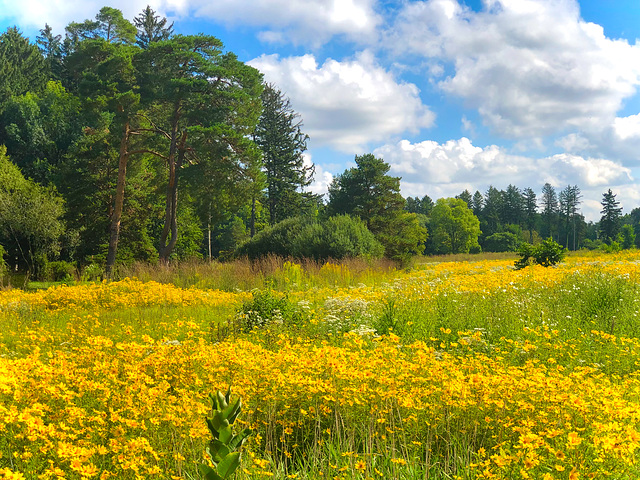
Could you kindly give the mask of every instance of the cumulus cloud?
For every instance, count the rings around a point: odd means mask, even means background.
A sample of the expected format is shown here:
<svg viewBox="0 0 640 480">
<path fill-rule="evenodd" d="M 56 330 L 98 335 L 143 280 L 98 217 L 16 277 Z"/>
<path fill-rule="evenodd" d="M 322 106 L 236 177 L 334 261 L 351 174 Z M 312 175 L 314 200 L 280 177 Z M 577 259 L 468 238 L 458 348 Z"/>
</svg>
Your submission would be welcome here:
<svg viewBox="0 0 640 480">
<path fill-rule="evenodd" d="M 614 120 L 614 129 L 616 134 L 621 140 L 634 139 L 640 139 L 640 114 L 624 117 L 619 117 Z"/>
<path fill-rule="evenodd" d="M 455 0 L 427 0 L 406 3 L 387 34 L 387 41 L 397 53 L 417 54 L 429 58 L 439 58 L 452 64 L 455 72 L 437 84 L 446 92 L 464 98 L 472 108 L 477 108 L 485 123 L 497 133 L 512 138 L 539 137 L 564 131 L 592 131 L 612 123 L 624 99 L 635 94 L 640 78 L 640 44 L 631 45 L 625 40 L 613 40 L 606 37 L 601 26 L 581 20 L 578 3 L 573 0 L 484 0 L 484 10 L 475 13 Z"/>
<path fill-rule="evenodd" d="M 315 171 L 312 183 L 307 188 L 307 190 L 316 195 L 326 195 L 328 192 L 328 188 L 334 178 L 333 174 L 326 170 L 325 170 L 323 166 L 319 164 L 315 164 Z M 305 166 L 309 167 L 313 164 L 312 160 L 312 156 L 309 152 L 305 152 L 303 155 Z"/>
<path fill-rule="evenodd" d="M 538 192 L 547 181 L 557 188 L 577 184 L 588 198 L 599 200 L 604 188 L 624 187 L 625 198 L 632 199 L 628 194 L 633 189 L 627 188 L 635 182 L 629 169 L 611 160 L 598 158 L 587 158 L 566 153 L 539 158 L 509 154 L 496 145 L 484 147 L 474 146 L 470 140 L 464 137 L 457 140 L 451 140 L 442 144 L 432 141 L 414 143 L 404 140 L 394 144 L 386 144 L 374 150 L 374 154 L 381 157 L 390 164 L 392 173 L 402 177 L 401 186 L 404 196 L 422 196 L 427 194 L 433 198 L 454 196 L 465 190 L 485 192 L 490 184 L 501 189 L 511 183 L 521 188 L 531 187 Z M 597 211 L 590 209 L 584 211 L 592 219 L 597 219 Z"/>
<path fill-rule="evenodd" d="M 375 11 L 375 0 L 219 0 L 212 2 L 205 0 L 134 0 L 130 1 L 114 0 L 108 5 L 122 10 L 126 18 L 132 18 L 148 5 L 160 12 L 168 12 L 177 17 L 191 16 L 209 19 L 227 24 L 242 24 L 266 29 L 257 36 L 262 40 L 270 42 L 321 45 L 335 35 L 343 35 L 358 42 L 372 41 L 381 18 Z M 72 2 L 60 0 L 27 0 L 20 2 L 1 0 L 0 5 L 0 16 L 13 19 L 23 27 L 42 28 L 47 21 L 56 31 L 62 31 L 70 21 L 79 21 L 93 17 L 105 3 L 94 1 Z"/>
<path fill-rule="evenodd" d="M 304 121 L 304 131 L 309 135 L 314 146 L 327 145 L 348 153 L 360 153 L 367 144 L 374 141 L 379 142 L 407 131 L 417 133 L 420 129 L 432 126 L 435 116 L 420 100 L 418 88 L 414 84 L 400 82 L 389 72 L 377 64 L 372 54 L 364 51 L 351 60 L 339 61 L 328 59 L 320 66 L 312 54 L 302 56 L 282 58 L 276 55 L 264 55 L 247 63 L 263 72 L 267 81 L 275 84 L 289 97 L 295 110 L 300 113 Z"/>
<path fill-rule="evenodd" d="M 248 24 L 269 29 L 261 33 L 260 38 L 265 41 L 274 41 L 280 43 L 288 41 L 298 44 L 308 44 L 319 45 L 330 39 L 332 35 L 344 35 L 350 39 L 359 41 L 372 40 L 381 19 L 374 9 L 375 0 L 219 0 L 212 2 L 201 0 L 191 0 L 196 15 L 232 23 Z"/>
<path fill-rule="evenodd" d="M 47 22 L 56 33 L 63 33 L 66 26 L 73 21 L 82 21 L 86 19 L 93 19 L 100 9 L 105 5 L 105 1 L 93 1 L 71 2 L 67 0 L 26 0 L 22 1 L 0 0 L 0 19 L 13 21 L 22 29 L 26 28 L 41 29 Z M 168 11 L 178 14 L 186 12 L 183 0 L 154 1 L 150 0 L 112 0 L 108 5 L 122 11 L 125 18 L 132 19 L 136 16 L 148 5 L 163 15 Z"/>
</svg>

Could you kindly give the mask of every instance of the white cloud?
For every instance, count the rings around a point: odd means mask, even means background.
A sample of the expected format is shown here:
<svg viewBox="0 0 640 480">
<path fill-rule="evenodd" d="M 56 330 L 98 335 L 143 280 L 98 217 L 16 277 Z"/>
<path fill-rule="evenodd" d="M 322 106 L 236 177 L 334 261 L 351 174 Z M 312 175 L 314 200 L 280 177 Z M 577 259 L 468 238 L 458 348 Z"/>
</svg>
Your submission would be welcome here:
<svg viewBox="0 0 640 480">
<path fill-rule="evenodd" d="M 314 178 L 311 184 L 307 188 L 307 190 L 314 194 L 321 195 L 326 195 L 328 192 L 328 188 L 334 178 L 333 174 L 325 170 L 322 165 L 316 164 L 315 169 Z M 312 160 L 312 156 L 309 152 L 305 152 L 303 155 L 305 166 L 309 167 L 313 164 Z"/>
<path fill-rule="evenodd" d="M 265 29 L 257 38 L 267 42 L 321 45 L 336 35 L 343 35 L 357 43 L 373 41 L 381 18 L 375 11 L 376 0 L 195 0 L 112 0 L 108 5 L 122 10 L 126 18 L 131 19 L 142 11 L 148 4 L 158 12 L 167 12 L 186 21 L 188 16 L 210 19 L 225 24 L 242 24 Z M 62 32 L 69 22 L 92 18 L 105 4 L 101 1 L 27 0 L 19 2 L 11 0 L 0 0 L 0 19 L 12 19 L 23 28 L 41 28 L 48 22 L 56 32 Z"/>
<path fill-rule="evenodd" d="M 390 164 L 392 173 L 402 177 L 401 186 L 404 196 L 422 196 L 426 194 L 434 198 L 455 196 L 465 190 L 485 192 L 490 184 L 500 189 L 506 188 L 509 183 L 522 188 L 530 187 L 539 192 L 542 186 L 547 182 L 560 189 L 569 184 L 577 184 L 583 191 L 584 197 L 599 200 L 605 188 L 624 187 L 626 192 L 631 192 L 634 180 L 629 169 L 610 160 L 597 158 L 586 158 L 565 153 L 541 158 L 535 158 L 510 154 L 493 145 L 482 148 L 474 145 L 465 137 L 458 140 L 451 140 L 442 144 L 432 141 L 413 143 L 403 140 L 395 144 L 387 144 L 374 150 L 374 154 L 381 157 Z M 598 212 L 585 205 L 584 212 L 591 219 L 598 219 Z M 625 193 L 625 198 L 634 198 Z"/>
<path fill-rule="evenodd" d="M 86 19 L 93 19 L 100 9 L 105 6 L 105 1 L 99 1 L 33 0 L 15 1 L 11 0 L 0 0 L 0 20 L 12 20 L 22 29 L 29 28 L 42 29 L 47 22 L 57 34 L 63 34 L 66 26 L 73 21 L 80 22 Z M 181 13 L 186 13 L 184 2 L 180 0 L 157 1 L 141 0 L 111 0 L 108 5 L 122 11 L 125 18 L 132 19 L 139 14 L 148 4 L 163 16 L 166 11 Z"/>
<path fill-rule="evenodd" d="M 264 73 L 266 81 L 273 83 L 290 98 L 294 109 L 303 116 L 304 130 L 309 135 L 314 146 L 327 145 L 349 153 L 361 153 L 368 143 L 384 141 L 390 137 L 408 131 L 416 133 L 422 128 L 433 126 L 434 114 L 420 101 L 418 88 L 414 84 L 400 82 L 389 72 L 377 64 L 372 54 L 364 51 L 351 60 L 339 61 L 328 59 L 320 66 L 313 55 L 283 58 L 276 55 L 265 55 L 247 62 Z"/>
<path fill-rule="evenodd" d="M 614 128 L 616 135 L 622 140 L 626 140 L 631 138 L 640 139 L 640 114 L 624 117 L 619 117 L 614 120 Z"/>
<path fill-rule="evenodd" d="M 330 39 L 334 35 L 343 35 L 358 42 L 374 39 L 377 27 L 381 20 L 380 16 L 375 12 L 375 0 L 218 0 L 214 1 L 192 0 L 190 2 L 196 16 L 210 18 L 228 23 L 250 25 L 268 28 L 268 33 L 262 34 L 260 38 L 268 41 L 285 39 L 296 44 L 312 44 L 318 46 Z"/>
<path fill-rule="evenodd" d="M 561 132 L 590 131 L 611 124 L 624 99 L 634 95 L 640 80 L 640 44 L 630 45 L 624 40 L 613 40 L 605 37 L 601 26 L 581 20 L 578 4 L 573 0 L 485 0 L 483 12 L 474 12 L 454 0 L 429 0 L 406 3 L 387 35 L 387 40 L 397 53 L 410 53 L 451 62 L 455 70 L 453 74 L 438 83 L 444 91 L 464 98 L 471 107 L 477 108 L 483 119 L 496 133 L 513 138 L 538 137 Z"/>
</svg>

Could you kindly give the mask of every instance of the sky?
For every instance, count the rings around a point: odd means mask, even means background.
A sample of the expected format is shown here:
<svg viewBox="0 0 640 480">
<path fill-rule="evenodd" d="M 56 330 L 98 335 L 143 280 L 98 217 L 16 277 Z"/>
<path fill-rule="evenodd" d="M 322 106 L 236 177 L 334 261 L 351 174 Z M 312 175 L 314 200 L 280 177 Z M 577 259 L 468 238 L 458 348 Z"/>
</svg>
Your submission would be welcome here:
<svg viewBox="0 0 640 480">
<path fill-rule="evenodd" d="M 400 177 L 403 196 L 453 197 L 464 190 L 485 192 L 491 184 L 501 190 L 512 184 L 522 189 L 530 186 L 539 196 L 546 181 L 559 191 L 567 185 L 578 185 L 583 195 L 581 210 L 587 220 L 599 220 L 602 196 L 610 187 L 627 213 L 640 205 L 640 4 L 637 0 L 229 0 L 113 0 L 107 5 L 121 9 L 130 20 L 148 5 L 174 22 L 175 33 L 216 35 L 241 60 L 257 68 L 288 97 L 303 122 L 303 131 L 310 136 L 306 158 L 317 166 L 312 191 L 323 194 L 334 176 L 355 165 L 354 156 L 372 152 L 390 165 L 390 174 Z M 68 23 L 94 17 L 105 1 L 0 0 L 0 30 L 15 25 L 33 39 L 46 22 L 60 35 Z"/>
</svg>

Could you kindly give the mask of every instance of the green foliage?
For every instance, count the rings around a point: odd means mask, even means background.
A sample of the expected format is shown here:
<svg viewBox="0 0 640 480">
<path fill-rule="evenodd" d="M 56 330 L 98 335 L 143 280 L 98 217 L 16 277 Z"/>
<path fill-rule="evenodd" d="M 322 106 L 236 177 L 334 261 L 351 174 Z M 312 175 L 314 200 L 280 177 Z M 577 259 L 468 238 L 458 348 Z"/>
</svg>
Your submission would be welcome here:
<svg viewBox="0 0 640 480">
<path fill-rule="evenodd" d="M 388 217 L 393 216 L 403 208 L 405 203 L 399 192 L 400 178 L 387 175 L 391 167 L 383 159 L 375 157 L 372 153 L 355 157 L 356 167 L 349 169 L 335 177 L 329 188 L 329 202 L 327 208 L 330 215 L 341 214 L 347 214 L 360 217 L 366 224 L 369 229 L 376 233 L 374 226 L 381 226 Z"/>
<path fill-rule="evenodd" d="M 134 24 L 137 29 L 136 44 L 142 48 L 147 48 L 153 42 L 169 39 L 173 34 L 173 22 L 167 26 L 167 18 L 156 15 L 154 10 L 148 5 L 139 15 L 134 18 Z"/>
<path fill-rule="evenodd" d="M 256 328 L 261 328 L 271 325 L 281 325 L 286 327 L 297 326 L 301 326 L 309 320 L 308 314 L 300 307 L 292 303 L 286 295 L 282 296 L 278 296 L 269 290 L 258 290 L 253 292 L 252 299 L 246 302 L 237 310 L 235 318 L 240 324 L 243 331 L 248 332 Z"/>
<path fill-rule="evenodd" d="M 18 167 L 13 164 L 5 154 L 6 149 L 0 146 L 0 240 L 12 258 L 17 258 L 22 265 L 32 274 L 36 273 L 37 265 L 43 265 L 46 261 L 47 256 L 54 256 L 59 252 L 60 246 L 59 242 L 65 227 L 61 220 L 63 212 L 63 201 L 55 191 L 41 186 L 23 177 Z"/>
<path fill-rule="evenodd" d="M 74 264 L 64 261 L 55 261 L 51 262 L 48 262 L 44 268 L 40 280 L 59 282 L 63 281 L 70 282 L 74 281 L 77 270 Z"/>
<path fill-rule="evenodd" d="M 71 146 L 81 134 L 80 103 L 76 97 L 65 90 L 59 82 L 48 82 L 43 92 L 39 95 L 29 92 L 24 95 L 13 97 L 6 105 L 0 116 L 0 144 L 5 144 L 9 156 L 21 169 L 25 176 L 43 184 L 48 184 L 54 180 L 54 173 Z"/>
<path fill-rule="evenodd" d="M 385 257 L 397 261 L 406 266 L 414 255 L 418 255 L 423 253 L 428 235 L 427 230 L 419 215 L 414 213 L 400 212 L 398 214 L 387 219 L 376 226 L 377 233 L 376 237 L 384 247 Z"/>
<path fill-rule="evenodd" d="M 9 269 L 7 264 L 5 260 L 6 252 L 6 251 L 2 245 L 0 243 L 0 286 L 4 285 L 3 284 L 3 279 L 8 273 Z"/>
<path fill-rule="evenodd" d="M 294 111 L 288 98 L 273 85 L 267 83 L 261 95 L 263 110 L 254 135 L 257 143 L 263 154 L 263 161 L 267 185 L 267 201 L 269 209 L 271 225 L 297 214 L 301 207 L 304 200 L 304 196 L 301 189 L 311 183 L 315 167 L 305 165 L 303 154 L 307 147 L 308 136 L 302 132 L 302 124 L 298 114 Z"/>
<path fill-rule="evenodd" d="M 621 241 L 621 245 L 623 249 L 629 249 L 635 247 L 636 235 L 635 235 L 633 226 L 628 224 L 622 226 L 620 233 Z"/>
<path fill-rule="evenodd" d="M 432 234 L 433 248 L 436 253 L 468 253 L 470 249 L 478 244 L 478 238 L 481 233 L 479 220 L 469 208 L 464 200 L 452 198 L 446 199 L 439 199 L 436 204 L 431 213 L 430 222 L 430 227 Z"/>
<path fill-rule="evenodd" d="M 516 251 L 520 243 L 518 236 L 514 233 L 508 232 L 498 232 L 486 238 L 483 243 L 484 251 L 491 252 L 509 252 Z"/>
<path fill-rule="evenodd" d="M 384 247 L 386 257 L 405 263 L 415 254 L 423 252 L 428 230 L 420 222 L 414 213 L 404 212 L 405 202 L 399 192 L 400 178 L 387 175 L 391 167 L 385 161 L 370 154 L 355 157 L 356 167 L 347 170 L 333 180 L 329 188 L 329 202 L 326 209 L 330 215 L 347 214 L 360 217 Z M 425 197 L 420 201 L 411 202 L 415 209 L 428 210 L 430 199 Z"/>
<path fill-rule="evenodd" d="M 202 464 L 198 466 L 205 480 L 224 480 L 232 477 L 239 466 L 241 461 L 241 454 L 240 450 L 248 436 L 252 433 L 250 429 L 246 428 L 234 435 L 233 426 L 242 409 L 242 403 L 240 398 L 231 403 L 230 387 L 224 395 L 218 390 L 215 396 L 210 396 L 213 404 L 211 418 L 206 418 L 206 423 L 213 438 L 209 443 L 205 453 L 212 465 Z"/>
<path fill-rule="evenodd" d="M 566 250 L 561 245 L 549 238 L 538 245 L 533 245 L 526 243 L 521 244 L 518 254 L 522 257 L 515 262 L 516 269 L 521 269 L 532 264 L 536 264 L 548 267 L 560 263 L 564 258 L 566 254 Z"/>
<path fill-rule="evenodd" d="M 13 96 L 19 96 L 31 92 L 38 93 L 43 89 L 47 81 L 48 68 L 44 58 L 37 46 L 32 44 L 16 27 L 10 27 L 0 37 L 0 111 L 5 102 Z"/>
<path fill-rule="evenodd" d="M 274 255 L 282 257 L 309 258 L 320 260 L 362 257 L 367 258 L 378 258 L 382 256 L 384 248 L 376 239 L 361 220 L 347 215 L 338 215 L 322 221 L 308 218 L 296 217 L 287 219 L 271 227 L 266 228 L 237 250 L 236 255 L 241 256 L 245 255 L 252 259 L 270 255 Z"/>
<path fill-rule="evenodd" d="M 601 202 L 603 209 L 601 212 L 602 216 L 599 223 L 600 237 L 607 243 L 613 242 L 618 234 L 620 229 L 620 221 L 622 209 L 620 206 L 620 202 L 616 200 L 616 196 L 609 188 L 608 191 L 603 194 L 603 198 Z"/>
</svg>

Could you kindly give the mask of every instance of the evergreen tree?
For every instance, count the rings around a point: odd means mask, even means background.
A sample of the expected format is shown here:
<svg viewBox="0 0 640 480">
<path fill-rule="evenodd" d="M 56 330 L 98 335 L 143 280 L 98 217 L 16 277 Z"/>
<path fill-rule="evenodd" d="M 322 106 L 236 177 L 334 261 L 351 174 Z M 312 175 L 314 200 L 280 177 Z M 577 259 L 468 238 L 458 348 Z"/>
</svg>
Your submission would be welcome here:
<svg viewBox="0 0 640 480">
<path fill-rule="evenodd" d="M 481 217 L 484 204 L 484 199 L 481 193 L 477 189 L 472 198 L 471 208 L 475 216 L 479 218 Z"/>
<path fill-rule="evenodd" d="M 164 42 L 152 42 L 137 58 L 143 104 L 147 110 L 148 131 L 155 134 L 156 155 L 166 162 L 167 171 L 164 224 L 160 235 L 159 248 L 160 258 L 164 261 L 168 260 L 178 240 L 178 194 L 181 173 L 184 167 L 205 163 L 227 163 L 229 167 L 249 175 L 250 167 L 259 157 L 259 152 L 251 138 L 260 115 L 261 76 L 257 70 L 241 62 L 231 53 L 222 53 L 223 44 L 215 37 L 201 35 L 189 36 L 177 35 Z M 211 166 L 208 172 L 223 171 L 228 167 Z M 202 177 L 201 182 L 214 180 Z"/>
<path fill-rule="evenodd" d="M 36 42 L 46 60 L 52 78 L 56 80 L 61 80 L 62 76 L 62 60 L 63 48 L 61 35 L 54 35 L 51 27 L 47 24 L 45 24 L 45 28 L 40 30 L 40 34 L 36 38 Z"/>
<path fill-rule="evenodd" d="M 28 92 L 38 93 L 43 90 L 49 78 L 49 71 L 45 59 L 37 46 L 30 43 L 15 26 L 6 30 L 0 37 L 0 112 L 3 108 L 5 103 L 13 96 L 23 95 Z"/>
<path fill-rule="evenodd" d="M 434 205 L 434 203 L 431 198 L 427 195 L 426 195 L 420 199 L 419 197 L 408 197 L 406 200 L 405 209 L 410 213 L 414 213 L 429 216 Z"/>
<path fill-rule="evenodd" d="M 302 124 L 298 114 L 294 112 L 289 100 L 274 85 L 266 84 L 261 97 L 263 109 L 255 134 L 255 141 L 262 151 L 267 185 L 267 199 L 270 216 L 270 221 L 272 225 L 292 216 L 298 215 L 302 207 L 304 200 L 302 189 L 311 183 L 315 167 L 305 165 L 303 154 L 307 147 L 308 136 L 302 132 Z"/>
<path fill-rule="evenodd" d="M 533 244 L 533 232 L 536 225 L 537 205 L 535 192 L 530 188 L 526 188 L 523 193 L 524 205 L 524 210 L 525 224 L 529 232 L 529 242 Z"/>
<path fill-rule="evenodd" d="M 570 238 L 573 233 L 573 250 L 576 250 L 576 228 L 577 210 L 582 198 L 579 187 L 576 185 L 573 186 L 569 185 L 560 192 L 559 199 L 559 211 L 564 221 L 564 226 L 565 248 L 569 249 Z"/>
<path fill-rule="evenodd" d="M 501 223 L 501 216 L 503 197 L 502 193 L 494 187 L 490 186 L 485 195 L 484 200 L 484 204 L 481 217 L 481 229 L 485 236 L 489 236 L 499 231 Z"/>
<path fill-rule="evenodd" d="M 510 184 L 505 191 L 501 192 L 502 196 L 501 221 L 501 223 L 506 224 L 521 225 L 524 217 L 524 199 L 519 189 L 515 186 Z"/>
<path fill-rule="evenodd" d="M 409 253 L 420 253 L 428 232 L 420 224 L 416 214 L 407 213 L 403 209 L 405 202 L 400 193 L 400 178 L 387 175 L 390 169 L 389 164 L 371 154 L 355 157 L 356 166 L 335 177 L 329 188 L 329 201 L 327 208 L 329 215 L 346 214 L 360 217 L 385 247 L 385 255 L 398 260 L 405 261 Z"/>
<path fill-rule="evenodd" d="M 542 210 L 541 214 L 542 218 L 542 223 L 541 236 L 544 238 L 553 238 L 555 233 L 557 232 L 557 222 L 559 206 L 558 205 L 558 200 L 556 192 L 553 186 L 546 182 L 542 189 Z"/>
<path fill-rule="evenodd" d="M 472 196 L 468 189 L 465 189 L 465 190 L 455 197 L 455 198 L 463 200 L 467 205 L 470 208 L 472 208 Z"/>
<path fill-rule="evenodd" d="M 602 216 L 599 223 L 600 238 L 604 241 L 609 244 L 614 241 L 618 234 L 620 229 L 620 223 L 622 208 L 619 201 L 616 200 L 616 196 L 609 188 L 608 191 L 603 194 L 603 198 L 601 204 L 603 208 L 601 212 Z"/>
<path fill-rule="evenodd" d="M 133 23 L 137 29 L 136 44 L 142 48 L 147 48 L 150 43 L 169 39 L 173 34 L 173 22 L 167 26 L 167 19 L 154 14 L 157 13 L 149 5 L 134 19 Z"/>
</svg>

